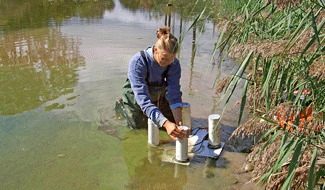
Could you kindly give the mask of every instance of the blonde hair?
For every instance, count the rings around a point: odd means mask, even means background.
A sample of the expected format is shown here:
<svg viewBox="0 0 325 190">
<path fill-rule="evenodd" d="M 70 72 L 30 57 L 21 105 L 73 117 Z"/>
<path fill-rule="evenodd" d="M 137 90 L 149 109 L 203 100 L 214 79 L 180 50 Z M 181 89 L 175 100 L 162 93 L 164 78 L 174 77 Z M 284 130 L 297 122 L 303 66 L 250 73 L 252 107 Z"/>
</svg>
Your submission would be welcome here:
<svg viewBox="0 0 325 190">
<path fill-rule="evenodd" d="M 158 49 L 167 51 L 168 53 L 175 54 L 178 52 L 178 43 L 177 38 L 174 37 L 170 32 L 170 27 L 165 26 L 164 28 L 159 28 L 157 31 L 157 38 L 158 38 L 155 45 Z"/>
</svg>

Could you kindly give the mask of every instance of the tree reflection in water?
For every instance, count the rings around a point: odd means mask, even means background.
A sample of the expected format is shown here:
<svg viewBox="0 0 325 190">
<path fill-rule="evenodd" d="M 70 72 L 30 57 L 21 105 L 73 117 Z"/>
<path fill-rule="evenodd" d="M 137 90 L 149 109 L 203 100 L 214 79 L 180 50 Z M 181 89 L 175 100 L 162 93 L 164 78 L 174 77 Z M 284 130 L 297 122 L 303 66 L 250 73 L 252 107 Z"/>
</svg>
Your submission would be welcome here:
<svg viewBox="0 0 325 190">
<path fill-rule="evenodd" d="M 82 19 L 86 19 L 89 23 L 95 19 L 102 19 L 105 12 L 114 9 L 115 5 L 113 0 L 89 0 L 85 1 L 81 0 L 36 0 L 0 0 L 0 30 L 9 31 L 21 29 L 32 28 L 37 28 L 46 27 L 54 25 L 58 26 L 61 25 L 62 21 L 66 20 L 72 17 L 78 17 Z"/>
<path fill-rule="evenodd" d="M 0 115 L 11 115 L 20 113 L 31 110 L 43 104 L 48 101 L 53 100 L 63 95 L 71 93 L 78 82 L 77 68 L 85 65 L 84 58 L 80 55 L 79 48 L 79 41 L 72 38 L 68 38 L 62 35 L 60 31 L 60 26 L 63 21 L 73 17 L 78 17 L 91 22 L 97 19 L 102 19 L 105 11 L 109 11 L 113 9 L 115 5 L 113 0 L 100 0 L 78 1 L 62 0 L 58 1 L 32 0 L 4 0 L 0 2 L 0 104 Z M 45 108 L 48 110 L 64 108 L 65 105 L 61 105 L 55 103 Z M 75 98 L 69 96 L 68 100 Z"/>
<path fill-rule="evenodd" d="M 79 42 L 71 38 L 63 37 L 61 33 L 55 29 L 44 28 L 34 30 L 14 32 L 5 36 L 0 42 L 0 57 L 1 61 L 0 74 L 0 95 L 1 99 L 0 104 L 1 115 L 11 115 L 31 110 L 41 105 L 50 100 L 54 100 L 60 96 L 73 92 L 73 87 L 77 85 L 78 75 L 75 73 L 77 68 L 84 65 L 84 58 L 79 53 Z"/>
</svg>

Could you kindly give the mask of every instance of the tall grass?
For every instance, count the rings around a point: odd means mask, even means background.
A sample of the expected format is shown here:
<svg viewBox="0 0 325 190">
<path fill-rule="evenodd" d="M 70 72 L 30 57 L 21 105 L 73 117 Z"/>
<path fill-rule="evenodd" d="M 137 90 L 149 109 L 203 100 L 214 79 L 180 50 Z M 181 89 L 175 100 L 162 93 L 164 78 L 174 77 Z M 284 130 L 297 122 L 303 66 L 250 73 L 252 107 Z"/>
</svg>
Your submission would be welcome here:
<svg viewBox="0 0 325 190">
<path fill-rule="evenodd" d="M 243 90 L 238 126 L 240 124 L 242 113 L 248 100 L 252 109 L 252 117 L 263 117 L 272 127 L 265 129 L 266 137 L 260 139 L 264 144 L 259 155 L 264 151 L 266 147 L 281 138 L 281 144 L 278 148 L 276 162 L 269 165 L 260 178 L 260 182 L 269 183 L 270 179 L 278 172 L 284 171 L 285 177 L 276 179 L 281 180 L 280 189 L 290 189 L 297 177 L 298 167 L 306 166 L 305 153 L 312 152 L 312 159 L 308 161 L 309 167 L 308 181 L 304 181 L 304 188 L 313 189 L 324 172 L 324 167 L 315 166 L 316 161 L 323 153 L 323 144 L 325 140 L 324 124 L 325 98 L 325 77 L 317 74 L 311 70 L 313 64 L 324 65 L 324 34 L 324 26 L 325 22 L 324 11 L 324 0 L 310 1 L 303 0 L 297 7 L 289 7 L 279 10 L 274 3 L 265 4 L 262 0 L 255 1 L 249 0 L 238 13 L 238 17 L 230 21 L 224 28 L 231 26 L 230 30 L 224 29 L 220 35 L 221 39 L 216 43 L 215 49 L 230 51 L 239 46 L 247 47 L 243 53 L 243 60 L 238 70 L 232 75 L 222 98 L 227 98 L 225 110 L 231 97 L 240 80 L 246 80 Z M 285 101 L 290 102 L 295 109 L 296 116 L 294 122 L 290 123 L 286 119 L 284 122 L 287 127 L 279 127 L 279 121 L 275 120 L 272 111 L 284 101 L 283 94 L 287 94 Z M 264 55 L 255 49 L 251 49 L 247 44 L 253 44 L 257 42 L 262 43 L 270 43 L 270 47 L 280 41 L 282 42 L 281 51 L 272 55 Z M 306 118 L 306 111 L 312 104 L 315 119 L 302 123 L 297 116 L 304 112 Z M 305 88 L 312 92 L 305 100 L 300 98 Z M 258 123 L 253 126 L 258 128 Z M 299 94 L 293 94 L 297 90 Z M 284 165 L 289 166 L 284 169 Z M 244 73 L 248 75 L 243 77 Z"/>
</svg>

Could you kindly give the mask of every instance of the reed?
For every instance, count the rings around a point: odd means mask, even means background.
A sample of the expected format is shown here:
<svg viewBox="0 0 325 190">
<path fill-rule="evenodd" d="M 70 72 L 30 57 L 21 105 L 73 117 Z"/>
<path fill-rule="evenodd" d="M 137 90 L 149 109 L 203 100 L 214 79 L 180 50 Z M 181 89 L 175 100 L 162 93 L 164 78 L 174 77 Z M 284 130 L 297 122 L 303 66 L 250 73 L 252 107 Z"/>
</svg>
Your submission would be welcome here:
<svg viewBox="0 0 325 190">
<path fill-rule="evenodd" d="M 268 189 L 289 189 L 293 187 L 297 188 L 312 189 L 318 187 L 319 180 L 324 173 L 324 165 L 316 165 L 316 160 L 320 159 L 324 154 L 323 144 L 325 140 L 324 125 L 325 98 L 324 93 L 325 89 L 324 54 L 325 46 L 324 29 L 325 19 L 324 4 L 323 0 L 315 1 L 304 0 L 297 2 L 291 2 L 270 1 L 266 2 L 259 0 L 255 1 L 250 0 L 239 10 L 237 15 L 226 24 L 214 49 L 231 52 L 235 50 L 240 52 L 240 56 L 244 57 L 238 70 L 232 74 L 221 99 L 226 98 L 225 110 L 232 95 L 241 80 L 245 80 L 241 102 L 237 133 L 243 132 L 249 134 L 266 133 L 257 146 L 259 151 L 254 152 L 255 157 L 251 162 L 258 162 L 271 151 L 276 150 L 272 156 L 267 157 L 271 162 L 266 163 L 255 172 L 256 179 L 265 184 Z M 252 118 L 242 125 L 241 118 L 245 106 L 250 106 Z M 279 145 L 270 150 L 270 145 L 280 141 Z M 311 93 L 303 99 L 301 98 L 307 90 Z M 283 112 L 283 108 L 291 111 Z M 285 93 L 288 98 L 283 98 Z"/>
</svg>

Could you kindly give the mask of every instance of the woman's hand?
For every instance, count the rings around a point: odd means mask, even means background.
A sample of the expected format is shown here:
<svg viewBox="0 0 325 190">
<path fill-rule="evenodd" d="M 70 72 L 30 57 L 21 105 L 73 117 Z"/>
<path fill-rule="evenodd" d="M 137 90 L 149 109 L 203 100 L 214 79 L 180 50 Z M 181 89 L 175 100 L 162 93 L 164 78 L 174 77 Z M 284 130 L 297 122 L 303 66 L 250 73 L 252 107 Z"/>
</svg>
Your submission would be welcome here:
<svg viewBox="0 0 325 190">
<path fill-rule="evenodd" d="M 178 107 L 176 108 L 173 110 L 172 111 L 177 125 L 178 123 L 178 126 L 182 126 L 183 125 L 182 118 L 182 107 Z M 186 138 L 189 138 L 190 132 L 191 134 L 191 130 L 190 127 L 187 131 L 186 135 L 185 133 Z M 186 127 L 188 127 L 187 125 Z"/>
<path fill-rule="evenodd" d="M 168 119 L 163 125 L 163 126 L 166 130 L 169 136 L 174 140 L 176 140 L 176 138 L 183 139 L 186 135 L 183 130 L 184 129 L 179 128 L 176 124 L 171 122 Z"/>
</svg>

